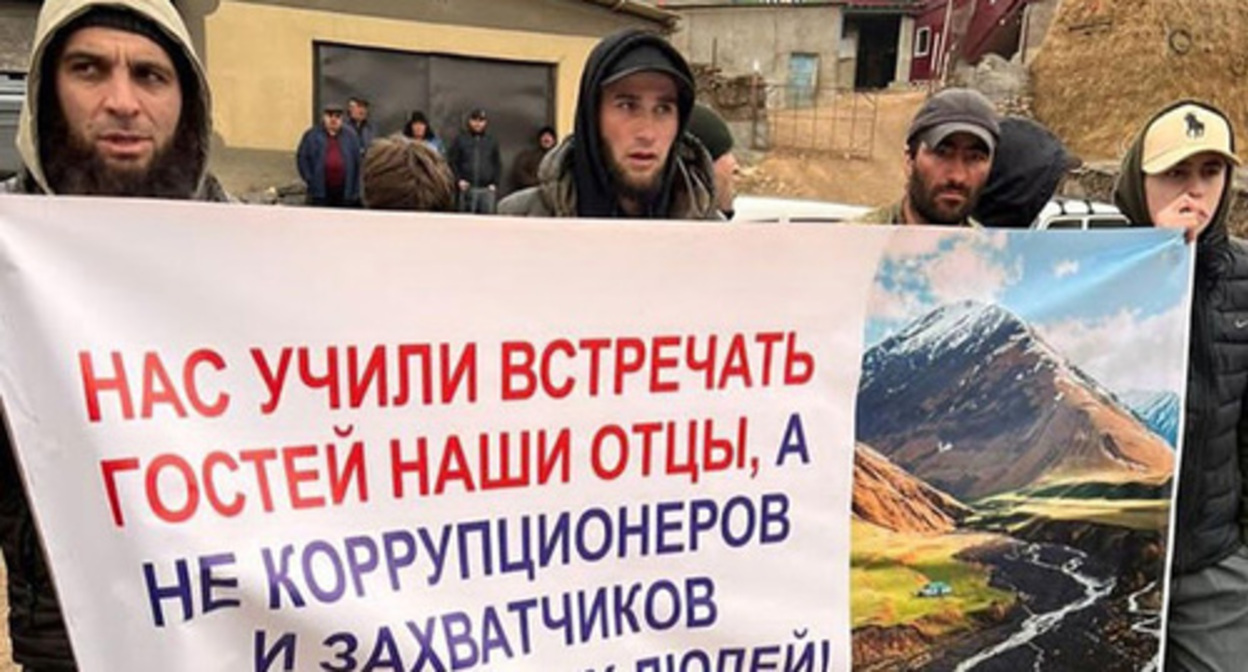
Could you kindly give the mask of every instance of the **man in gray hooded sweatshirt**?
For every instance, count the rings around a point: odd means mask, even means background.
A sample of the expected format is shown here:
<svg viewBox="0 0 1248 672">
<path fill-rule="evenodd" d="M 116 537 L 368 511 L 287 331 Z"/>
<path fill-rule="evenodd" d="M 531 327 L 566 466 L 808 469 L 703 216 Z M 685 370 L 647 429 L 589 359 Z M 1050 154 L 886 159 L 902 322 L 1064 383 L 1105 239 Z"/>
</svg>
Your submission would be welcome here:
<svg viewBox="0 0 1248 672">
<path fill-rule="evenodd" d="M 208 83 L 185 26 L 169 0 L 111 0 L 107 3 L 82 0 L 47 0 L 40 12 L 16 143 L 25 168 L 16 178 L 0 185 L 0 192 L 58 195 L 64 194 L 206 200 L 229 200 L 219 184 L 207 171 L 211 129 L 211 107 Z"/>
<path fill-rule="evenodd" d="M 17 142 L 24 166 L 22 173 L 0 185 L 0 193 L 111 196 L 223 201 L 229 198 L 207 171 L 210 130 L 210 99 L 207 81 L 184 24 L 169 0 L 111 0 L 107 3 L 82 0 L 47 0 L 40 11 Z M 14 660 L 28 672 L 58 672 L 77 669 L 38 533 L 8 437 L 0 432 L 0 541 L 8 576 L 9 622 Z"/>
</svg>

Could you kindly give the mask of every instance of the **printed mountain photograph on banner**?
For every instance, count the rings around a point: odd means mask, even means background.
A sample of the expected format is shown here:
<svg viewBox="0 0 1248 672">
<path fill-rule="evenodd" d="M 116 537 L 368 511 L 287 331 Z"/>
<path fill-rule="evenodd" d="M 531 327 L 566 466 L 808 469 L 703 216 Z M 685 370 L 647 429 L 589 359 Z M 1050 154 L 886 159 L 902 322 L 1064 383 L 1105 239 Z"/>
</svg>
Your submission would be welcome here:
<svg viewBox="0 0 1248 672">
<path fill-rule="evenodd" d="M 1146 280 L 1168 299 L 1132 303 L 1142 273 L 1158 273 L 1154 265 L 1118 263 L 1133 254 L 1122 241 L 1079 251 L 1072 238 L 1021 240 L 1014 234 L 954 234 L 890 249 L 877 277 L 857 399 L 852 532 L 851 585 L 854 670 L 1149 670 L 1157 667 L 1165 553 L 1182 388 L 1184 292 L 1166 290 L 1158 274 Z M 1170 331 L 1138 344 L 1124 343 L 1130 322 Z"/>
</svg>

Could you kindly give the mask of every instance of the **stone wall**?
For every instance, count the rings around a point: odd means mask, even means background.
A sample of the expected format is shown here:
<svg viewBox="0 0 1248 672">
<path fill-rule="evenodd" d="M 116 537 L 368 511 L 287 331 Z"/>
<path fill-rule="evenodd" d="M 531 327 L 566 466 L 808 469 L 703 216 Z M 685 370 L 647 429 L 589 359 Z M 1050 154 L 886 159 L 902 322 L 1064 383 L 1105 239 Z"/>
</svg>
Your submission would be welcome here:
<svg viewBox="0 0 1248 672">
<path fill-rule="evenodd" d="M 1084 198 L 1109 203 L 1113 203 L 1113 189 L 1118 173 L 1118 163 L 1098 162 L 1084 165 L 1072 171 L 1059 190 L 1060 195 L 1077 198 Z M 1233 182 L 1233 199 L 1229 222 L 1231 234 L 1248 239 L 1248 173 L 1242 170 L 1236 172 Z"/>
</svg>

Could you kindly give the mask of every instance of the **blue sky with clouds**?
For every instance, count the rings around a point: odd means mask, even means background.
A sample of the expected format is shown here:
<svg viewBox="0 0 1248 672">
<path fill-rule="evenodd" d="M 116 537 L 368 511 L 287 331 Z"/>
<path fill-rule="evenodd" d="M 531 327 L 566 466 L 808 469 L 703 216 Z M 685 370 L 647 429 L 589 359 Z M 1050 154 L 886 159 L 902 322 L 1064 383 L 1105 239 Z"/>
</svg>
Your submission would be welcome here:
<svg viewBox="0 0 1248 672">
<path fill-rule="evenodd" d="M 1150 228 L 1095 231 L 1029 231 L 975 230 L 932 228 L 897 230 L 882 259 L 869 307 L 866 340 L 868 347 L 937 307 L 966 299 L 998 304 L 1027 321 L 1048 343 L 1081 368 L 1115 391 L 1147 390 L 1180 392 L 1183 382 L 1188 307 L 1187 296 L 1192 264 L 1191 249 L 1176 231 Z"/>
</svg>

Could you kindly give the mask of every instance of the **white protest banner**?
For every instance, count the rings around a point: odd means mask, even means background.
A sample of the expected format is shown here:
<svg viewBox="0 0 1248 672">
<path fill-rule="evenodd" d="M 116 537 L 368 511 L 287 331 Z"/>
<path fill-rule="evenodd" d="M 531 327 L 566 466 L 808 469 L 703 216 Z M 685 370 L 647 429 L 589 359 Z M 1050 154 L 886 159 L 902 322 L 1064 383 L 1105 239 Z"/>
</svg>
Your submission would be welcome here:
<svg viewBox="0 0 1248 672">
<path fill-rule="evenodd" d="M 925 669 L 1157 669 L 1169 511 L 1184 378 L 1192 251 L 1173 232 L 1049 233 L 906 228 L 507 220 L 196 204 L 12 197 L 0 200 L 0 391 L 83 670 L 768 670 Z"/>
<path fill-rule="evenodd" d="M 0 392 L 82 670 L 677 670 L 796 665 L 841 671 L 850 662 L 849 525 L 856 394 L 872 279 L 892 234 L 882 229 L 698 223 L 554 222 L 180 203 L 5 197 L 0 209 Z"/>
</svg>

